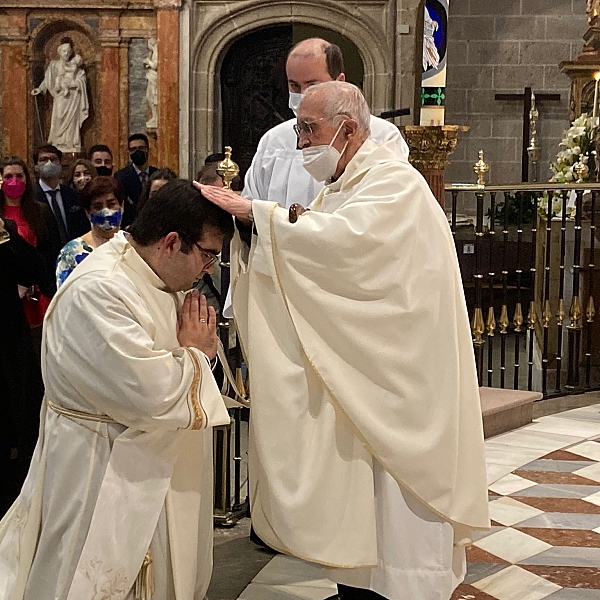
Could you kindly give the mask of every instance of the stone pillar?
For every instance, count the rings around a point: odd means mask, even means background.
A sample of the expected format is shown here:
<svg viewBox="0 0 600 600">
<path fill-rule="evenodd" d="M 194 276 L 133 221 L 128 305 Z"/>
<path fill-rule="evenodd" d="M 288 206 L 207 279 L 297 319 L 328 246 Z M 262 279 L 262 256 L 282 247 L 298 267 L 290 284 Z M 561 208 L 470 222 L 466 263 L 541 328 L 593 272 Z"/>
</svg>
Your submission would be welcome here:
<svg viewBox="0 0 600 600">
<path fill-rule="evenodd" d="M 30 158 L 29 153 L 29 130 L 28 123 L 32 122 L 27 111 L 31 104 L 30 91 L 27 80 L 29 71 L 27 64 L 27 26 L 25 13 L 12 13 L 0 16 L 0 47 L 2 54 L 2 105 L 3 109 L 2 130 L 2 154 L 7 155 L 17 155 L 27 162 Z"/>
<path fill-rule="evenodd" d="M 120 160 L 120 149 L 122 145 L 121 132 L 121 120 L 126 119 L 127 111 L 127 106 L 121 107 L 119 90 L 120 74 L 120 55 L 119 20 L 118 16 L 109 15 L 100 17 L 99 32 L 100 44 L 101 48 L 100 57 L 99 84 L 98 89 L 99 101 L 98 105 L 99 123 L 97 142 L 108 145 L 113 152 L 115 165 L 123 164 Z"/>
<path fill-rule="evenodd" d="M 181 0 L 155 0 L 155 6 L 157 10 L 158 72 L 158 126 L 157 130 L 158 164 L 162 167 L 169 167 L 178 173 L 179 167 L 179 37 L 180 33 L 179 24 L 179 10 L 181 6 Z"/>
<path fill-rule="evenodd" d="M 455 149 L 458 139 L 458 133 L 467 131 L 470 127 L 455 125 L 445 125 L 441 126 L 404 126 L 401 130 L 410 150 L 409 162 L 424 176 L 434 195 L 442 207 L 445 208 L 445 169 L 449 162 L 448 157 Z"/>
</svg>

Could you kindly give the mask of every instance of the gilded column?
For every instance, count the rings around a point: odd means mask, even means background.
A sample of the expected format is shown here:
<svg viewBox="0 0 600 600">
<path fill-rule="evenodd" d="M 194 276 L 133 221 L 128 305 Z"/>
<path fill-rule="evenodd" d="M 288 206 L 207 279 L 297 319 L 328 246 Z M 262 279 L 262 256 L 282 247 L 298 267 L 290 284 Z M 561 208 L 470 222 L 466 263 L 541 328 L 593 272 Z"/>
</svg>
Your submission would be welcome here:
<svg viewBox="0 0 600 600">
<path fill-rule="evenodd" d="M 117 162 L 121 145 L 120 132 L 121 115 L 118 90 L 120 78 L 120 61 L 119 48 L 120 44 L 119 29 L 119 16 L 107 15 L 100 18 L 99 31 L 100 45 L 99 96 L 100 100 L 99 121 L 97 142 L 108 145 L 113 152 Z"/>
<path fill-rule="evenodd" d="M 449 162 L 448 157 L 455 149 L 458 139 L 458 133 L 468 131 L 468 126 L 449 125 L 435 126 L 410 126 L 400 127 L 404 137 L 410 149 L 409 161 L 423 175 L 440 205 L 444 208 L 445 200 L 445 169 Z"/>
<path fill-rule="evenodd" d="M 29 135 L 29 128 L 27 124 L 33 122 L 28 113 L 28 107 L 32 105 L 29 93 L 28 78 L 29 71 L 27 61 L 27 25 L 25 11 L 0 15 L 0 46 L 2 54 L 2 84 L 1 88 L 3 113 L 2 126 L 2 153 L 16 155 L 25 160 L 30 160 Z"/>
<path fill-rule="evenodd" d="M 181 0 L 155 0 L 155 6 L 157 10 L 158 72 L 158 125 L 157 132 L 158 164 L 172 169 L 177 173 L 179 168 L 179 38 L 180 34 L 179 21 L 179 10 L 181 6 Z"/>
</svg>

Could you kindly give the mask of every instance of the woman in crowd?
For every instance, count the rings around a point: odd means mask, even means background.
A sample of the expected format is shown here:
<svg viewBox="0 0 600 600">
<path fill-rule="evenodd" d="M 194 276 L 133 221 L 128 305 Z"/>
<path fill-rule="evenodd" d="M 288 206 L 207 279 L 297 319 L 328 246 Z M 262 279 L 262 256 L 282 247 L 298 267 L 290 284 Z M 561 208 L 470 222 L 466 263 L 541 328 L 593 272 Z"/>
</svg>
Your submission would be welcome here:
<svg viewBox="0 0 600 600">
<path fill-rule="evenodd" d="M 54 275 L 55 262 L 60 250 L 60 238 L 56 222 L 49 206 L 36 200 L 29 172 L 25 164 L 19 157 L 11 156 L 2 159 L 0 165 L 2 180 L 0 191 L 0 219 L 15 221 L 20 236 L 37 249 L 44 259 L 44 276 L 39 281 L 39 285 L 30 287 L 20 286 L 19 291 L 30 328 L 40 328 L 48 305 L 56 290 Z M 39 336 L 34 333 L 36 341 Z"/>
<path fill-rule="evenodd" d="M 18 290 L 20 285 L 26 289 L 43 280 L 45 275 L 44 260 L 40 254 L 18 234 L 16 223 L 10 220 L 4 222 L 0 217 L 0 313 L 2 317 L 2 332 L 0 339 L 0 516 L 4 514 L 17 496 L 24 480 L 37 439 L 40 407 L 43 394 L 43 386 L 40 367 L 35 355 L 30 331 Z"/>
<path fill-rule="evenodd" d="M 136 211 L 138 214 L 148 198 L 153 195 L 170 180 L 178 179 L 175 172 L 168 168 L 161 168 L 158 169 L 150 175 L 147 181 L 144 185 L 137 204 Z"/>
<path fill-rule="evenodd" d="M 80 192 L 91 179 L 97 177 L 97 173 L 96 169 L 91 162 L 85 159 L 77 159 L 73 164 L 69 172 L 67 183 L 73 188 Z"/>
<path fill-rule="evenodd" d="M 95 249 L 111 239 L 119 231 L 124 207 L 125 195 L 119 183 L 112 177 L 98 176 L 87 183 L 81 192 L 80 202 L 91 224 L 91 230 L 86 234 L 67 243 L 60 252 L 56 270 L 56 285 L 60 287 L 75 267 Z"/>
</svg>

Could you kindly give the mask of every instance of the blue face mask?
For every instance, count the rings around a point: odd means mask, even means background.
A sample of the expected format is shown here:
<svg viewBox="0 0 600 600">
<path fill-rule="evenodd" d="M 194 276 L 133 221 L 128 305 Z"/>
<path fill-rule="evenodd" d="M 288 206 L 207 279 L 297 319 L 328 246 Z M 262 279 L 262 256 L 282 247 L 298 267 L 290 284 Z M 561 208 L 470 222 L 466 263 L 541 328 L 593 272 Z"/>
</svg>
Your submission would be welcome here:
<svg viewBox="0 0 600 600">
<path fill-rule="evenodd" d="M 122 216 L 122 212 L 121 208 L 113 210 L 104 207 L 101 211 L 90 213 L 90 220 L 93 225 L 98 227 L 103 230 L 107 231 L 120 226 Z"/>
</svg>

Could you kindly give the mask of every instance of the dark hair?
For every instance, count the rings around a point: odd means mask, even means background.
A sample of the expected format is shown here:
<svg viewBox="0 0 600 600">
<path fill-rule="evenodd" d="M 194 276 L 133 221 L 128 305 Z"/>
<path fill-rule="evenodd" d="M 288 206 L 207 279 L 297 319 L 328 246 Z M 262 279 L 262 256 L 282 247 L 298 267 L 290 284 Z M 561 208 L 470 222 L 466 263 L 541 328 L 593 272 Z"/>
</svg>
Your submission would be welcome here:
<svg viewBox="0 0 600 600">
<path fill-rule="evenodd" d="M 203 238 L 206 229 L 215 229 L 228 238 L 233 236 L 234 229 L 233 218 L 225 211 L 208 200 L 187 180 L 179 179 L 169 182 L 148 199 L 133 224 L 129 227 L 129 231 L 135 242 L 143 246 L 147 246 L 157 242 L 172 232 L 178 232 L 182 242 L 182 252 L 187 253 L 191 250 L 193 244 Z"/>
<path fill-rule="evenodd" d="M 98 196 L 106 194 L 113 193 L 122 207 L 125 201 L 125 194 L 119 182 L 111 176 L 97 176 L 87 183 L 80 193 L 80 204 L 85 211 L 89 212 L 93 201 Z"/>
<path fill-rule="evenodd" d="M 16 156 L 6 156 L 0 162 L 0 175 L 3 175 L 5 168 L 12 165 L 16 165 L 21 167 L 25 175 L 26 187 L 21 200 L 21 210 L 24 218 L 31 227 L 39 240 L 46 237 L 48 232 L 46 222 L 43 217 L 43 209 L 42 204 L 35 199 L 32 181 L 29 171 L 24 161 L 20 158 Z M 0 216 L 4 217 L 6 202 L 6 198 L 0 187 Z"/>
<path fill-rule="evenodd" d="M 139 212 L 150 196 L 152 181 L 161 180 L 169 181 L 177 179 L 177 174 L 169 168 L 161 168 L 154 171 L 143 185 L 136 207 L 137 212 Z"/>
<path fill-rule="evenodd" d="M 205 164 L 198 172 L 196 179 L 199 183 L 210 185 L 219 179 L 222 181 L 221 177 L 217 171 L 215 162 L 211 164 Z"/>
<path fill-rule="evenodd" d="M 344 65 L 343 56 L 340 48 L 335 44 L 329 44 L 324 50 L 328 72 L 334 81 L 340 76 L 340 74 L 344 72 Z"/>
<path fill-rule="evenodd" d="M 92 159 L 93 154 L 97 152 L 105 152 L 111 155 L 111 159 L 113 156 L 111 149 L 106 145 L 102 144 L 98 144 L 93 146 L 89 149 L 88 156 L 89 159 Z"/>
<path fill-rule="evenodd" d="M 204 161 L 204 165 L 209 165 L 213 163 L 217 163 L 222 161 L 225 160 L 225 154 L 223 153 L 214 153 L 207 156 Z"/>
<path fill-rule="evenodd" d="M 325 54 L 327 70 L 333 81 L 336 80 L 340 74 L 344 72 L 344 65 L 343 56 L 340 48 L 338 45 L 322 40 L 321 48 L 324 54 Z M 292 47 L 288 54 L 288 58 L 292 54 L 299 44 L 306 40 L 302 40 Z"/>
<path fill-rule="evenodd" d="M 84 165 L 88 170 L 92 178 L 97 177 L 97 172 L 94 166 L 89 160 L 80 158 L 75 161 L 71 166 L 69 170 L 67 180 L 67 184 L 73 187 L 73 179 L 76 167 L 80 165 Z"/>
<path fill-rule="evenodd" d="M 40 153 L 51 153 L 56 155 L 60 161 L 62 161 L 63 153 L 59 149 L 52 145 L 42 145 L 34 150 L 33 156 L 34 164 L 37 164 Z"/>
<path fill-rule="evenodd" d="M 128 139 L 128 146 L 133 141 L 137 140 L 141 140 L 145 142 L 146 146 L 149 146 L 149 140 L 147 136 L 145 134 L 141 133 L 137 133 L 130 135 Z"/>
</svg>

